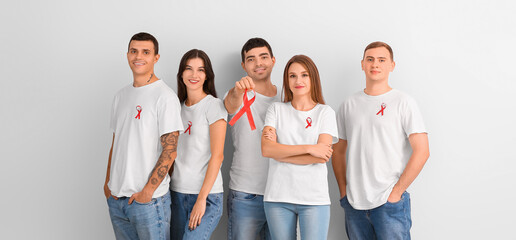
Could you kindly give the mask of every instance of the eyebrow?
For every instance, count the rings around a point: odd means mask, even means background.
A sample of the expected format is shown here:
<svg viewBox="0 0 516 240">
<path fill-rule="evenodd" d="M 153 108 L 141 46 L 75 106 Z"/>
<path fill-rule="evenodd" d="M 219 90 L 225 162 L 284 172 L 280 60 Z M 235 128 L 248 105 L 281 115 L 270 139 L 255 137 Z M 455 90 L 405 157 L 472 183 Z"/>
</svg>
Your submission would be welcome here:
<svg viewBox="0 0 516 240">
<path fill-rule="evenodd" d="M 192 66 L 187 64 L 186 67 L 194 68 Z M 204 66 L 200 66 L 199 68 L 204 68 L 202 69 L 206 68 Z"/>
<path fill-rule="evenodd" d="M 377 57 L 379 59 L 387 59 L 387 57 Z M 371 56 L 366 56 L 366 58 L 376 58 L 372 56 Z"/>
<path fill-rule="evenodd" d="M 258 56 L 268 56 L 270 54 L 268 53 L 260 53 Z M 251 58 L 255 58 L 256 56 L 254 55 L 249 55 L 251 56 L 247 56 L 246 59 Z"/>
<path fill-rule="evenodd" d="M 144 51 L 152 51 L 149 49 L 141 49 Z M 137 50 L 139 49 L 133 48 L 128 49 L 131 50 Z"/>
<path fill-rule="evenodd" d="M 300 73 L 308 73 L 308 71 L 303 71 Z M 289 72 L 289 74 L 295 74 L 295 72 Z"/>
</svg>

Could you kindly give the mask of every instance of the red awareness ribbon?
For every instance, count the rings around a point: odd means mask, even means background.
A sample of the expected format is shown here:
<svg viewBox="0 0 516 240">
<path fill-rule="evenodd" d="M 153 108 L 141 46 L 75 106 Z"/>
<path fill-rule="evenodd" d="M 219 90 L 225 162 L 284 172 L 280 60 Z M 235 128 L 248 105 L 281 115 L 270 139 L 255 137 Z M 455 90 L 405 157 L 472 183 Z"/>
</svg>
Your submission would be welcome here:
<svg viewBox="0 0 516 240">
<path fill-rule="evenodd" d="M 188 121 L 188 127 L 184 132 L 184 133 L 188 132 L 189 136 L 191 134 L 191 130 L 192 122 L 190 121 Z"/>
<path fill-rule="evenodd" d="M 243 96 L 243 101 L 244 105 L 237 114 L 233 117 L 229 123 L 232 127 L 240 117 L 245 113 L 247 114 L 248 121 L 252 130 L 255 130 L 256 128 L 252 114 L 250 107 L 254 102 L 256 97 L 256 93 L 253 89 L 249 91 L 253 91 L 253 96 L 249 101 L 247 94 L 248 91 L 247 88 Z"/>
<path fill-rule="evenodd" d="M 135 118 L 136 119 L 140 119 L 141 114 L 142 110 L 142 108 L 139 104 L 136 108 L 136 109 L 138 112 Z"/>
<path fill-rule="evenodd" d="M 386 104 L 384 103 L 381 104 L 381 110 L 375 115 L 379 115 L 381 112 L 382 117 L 384 115 L 384 111 L 386 107 Z"/>
<path fill-rule="evenodd" d="M 309 117 L 307 117 L 306 121 L 307 123 L 307 127 L 306 125 L 305 129 L 312 126 L 312 119 Z"/>
</svg>

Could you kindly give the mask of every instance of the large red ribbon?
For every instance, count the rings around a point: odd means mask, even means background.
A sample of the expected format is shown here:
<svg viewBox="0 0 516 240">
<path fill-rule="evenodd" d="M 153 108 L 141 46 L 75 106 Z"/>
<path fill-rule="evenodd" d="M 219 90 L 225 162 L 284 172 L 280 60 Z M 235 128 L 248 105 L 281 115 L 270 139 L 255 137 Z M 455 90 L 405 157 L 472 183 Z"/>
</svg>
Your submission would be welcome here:
<svg viewBox="0 0 516 240">
<path fill-rule="evenodd" d="M 307 117 L 306 122 L 307 122 L 307 126 L 305 128 L 311 127 L 312 126 L 311 122 L 312 124 L 312 119 L 309 117 Z"/>
<path fill-rule="evenodd" d="M 256 97 L 256 93 L 253 89 L 253 96 L 249 101 L 247 94 L 247 88 L 243 96 L 243 103 L 244 105 L 237 114 L 233 117 L 229 123 L 232 127 L 240 117 L 245 113 L 247 114 L 248 121 L 252 130 L 255 130 L 256 128 L 252 114 L 250 107 L 254 102 Z"/>
<path fill-rule="evenodd" d="M 190 121 L 188 121 L 188 128 L 183 132 L 186 133 L 188 131 L 189 136 L 191 134 L 191 130 L 192 122 Z"/>
<path fill-rule="evenodd" d="M 375 115 L 379 115 L 381 112 L 382 117 L 384 115 L 384 111 L 386 107 L 386 104 L 384 103 L 381 104 L 381 110 Z"/>
<path fill-rule="evenodd" d="M 136 109 L 138 112 L 135 118 L 136 119 L 140 119 L 140 117 L 142 110 L 142 108 L 139 104 L 136 108 Z"/>
</svg>

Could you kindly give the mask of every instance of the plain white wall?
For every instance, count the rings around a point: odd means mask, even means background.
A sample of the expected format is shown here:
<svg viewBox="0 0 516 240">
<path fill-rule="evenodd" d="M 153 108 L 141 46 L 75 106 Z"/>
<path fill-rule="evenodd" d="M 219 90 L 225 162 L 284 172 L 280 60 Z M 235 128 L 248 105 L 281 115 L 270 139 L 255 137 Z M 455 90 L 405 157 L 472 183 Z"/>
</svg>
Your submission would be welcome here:
<svg viewBox="0 0 516 240">
<path fill-rule="evenodd" d="M 189 49 L 198 48 L 206 51 L 214 64 L 217 90 L 221 96 L 244 75 L 240 65 L 240 48 L 248 38 L 259 36 L 269 40 L 277 60 L 272 81 L 281 87 L 281 78 L 285 62 L 295 54 L 306 54 L 315 61 L 321 74 L 324 95 L 328 104 L 336 109 L 347 96 L 364 88 L 365 82 L 360 66 L 363 49 L 371 41 L 382 40 L 392 45 L 397 66 L 390 79 L 391 86 L 408 93 L 415 98 L 421 109 L 429 132 L 431 156 L 421 174 L 409 189 L 412 197 L 413 239 L 516 239 L 513 233 L 516 196 L 516 137 L 515 58 L 516 26 L 513 15 L 516 4 L 512 1 L 181 1 L 97 1 L 34 0 L 5 2 L 0 3 L 0 124 L 0 191 L 0 239 L 114 239 L 113 233 L 102 189 L 111 139 L 109 129 L 110 105 L 115 92 L 133 80 L 125 55 L 129 38 L 136 32 L 147 31 L 156 36 L 160 43 L 161 58 L 156 67 L 156 74 L 176 90 L 175 77 L 180 58 Z M 329 239 L 345 239 L 344 214 L 338 203 L 338 189 L 329 163 L 330 193 L 333 201 Z M 233 148 L 227 139 L 223 169 L 226 190 Z M 225 239 L 227 220 L 225 213 L 212 239 Z"/>
</svg>

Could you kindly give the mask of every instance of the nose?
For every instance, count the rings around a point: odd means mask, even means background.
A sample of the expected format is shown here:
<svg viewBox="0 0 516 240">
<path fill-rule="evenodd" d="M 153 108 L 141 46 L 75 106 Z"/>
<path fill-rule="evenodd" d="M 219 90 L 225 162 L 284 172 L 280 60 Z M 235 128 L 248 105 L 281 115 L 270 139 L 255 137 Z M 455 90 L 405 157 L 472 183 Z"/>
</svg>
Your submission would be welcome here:
<svg viewBox="0 0 516 240">
<path fill-rule="evenodd" d="M 198 79 L 199 77 L 199 72 L 197 71 L 193 71 L 193 77 L 194 79 Z"/>
</svg>

